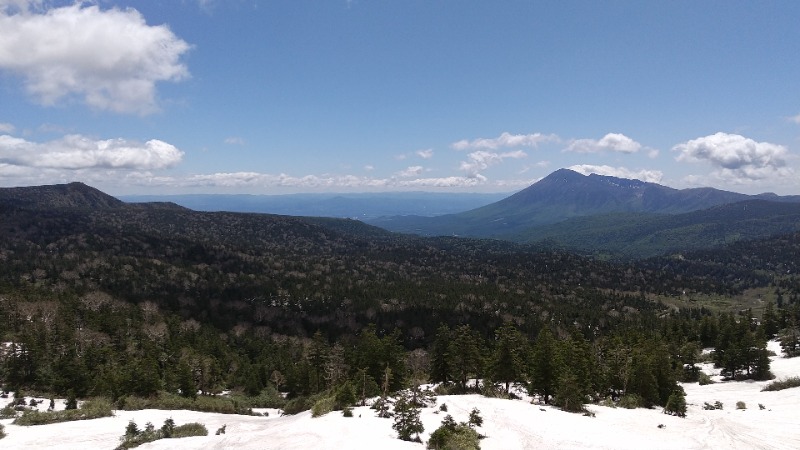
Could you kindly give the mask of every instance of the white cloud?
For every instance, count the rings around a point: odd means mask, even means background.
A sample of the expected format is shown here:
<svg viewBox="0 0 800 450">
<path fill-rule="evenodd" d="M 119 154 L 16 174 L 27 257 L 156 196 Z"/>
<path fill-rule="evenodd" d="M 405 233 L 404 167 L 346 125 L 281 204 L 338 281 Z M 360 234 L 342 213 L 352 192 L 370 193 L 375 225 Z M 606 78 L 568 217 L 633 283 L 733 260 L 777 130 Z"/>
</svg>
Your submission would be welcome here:
<svg viewBox="0 0 800 450">
<path fill-rule="evenodd" d="M 9 123 L 0 123 L 0 133 L 11 133 L 15 130 L 15 126 Z"/>
<path fill-rule="evenodd" d="M 427 149 L 425 150 L 418 150 L 416 153 L 418 156 L 424 159 L 430 159 L 433 157 L 434 153 L 432 149 Z"/>
<path fill-rule="evenodd" d="M 788 120 L 797 124 L 800 124 L 800 114 L 799 114 L 795 116 L 793 116 L 788 118 Z"/>
<path fill-rule="evenodd" d="M 605 165 L 575 165 L 568 168 L 584 175 L 594 174 L 629 179 L 636 179 L 647 182 L 660 183 L 663 178 L 663 172 L 656 170 L 648 170 L 644 169 L 636 171 L 628 169 L 624 167 L 613 167 Z"/>
<path fill-rule="evenodd" d="M 74 170 L 96 168 L 123 169 L 160 169 L 174 166 L 181 161 L 184 153 L 172 145 L 156 139 L 142 143 L 121 139 L 95 140 L 79 135 L 68 135 L 58 140 L 42 143 L 36 143 L 6 135 L 0 135 L 0 163 L 16 166 L 35 168 L 65 169 Z"/>
<path fill-rule="evenodd" d="M 471 141 L 467 140 L 461 140 L 451 144 L 451 148 L 458 150 L 496 150 L 500 148 L 531 147 L 536 147 L 540 144 L 546 142 L 559 141 L 558 136 L 552 134 L 546 135 L 539 133 L 520 135 L 522 134 L 512 134 L 505 132 L 498 137 L 489 139 L 485 138 L 475 139 Z"/>
<path fill-rule="evenodd" d="M 423 178 L 412 180 L 406 180 L 398 182 L 397 185 L 403 187 L 434 187 L 441 188 L 464 187 L 470 187 L 479 185 L 486 182 L 487 178 L 479 174 L 472 177 L 461 177 L 455 176 L 451 177 L 431 178 Z"/>
<path fill-rule="evenodd" d="M 408 178 L 418 176 L 425 170 L 422 166 L 411 166 L 396 173 L 396 176 L 404 178 Z"/>
<path fill-rule="evenodd" d="M 742 180 L 758 180 L 773 177 L 781 178 L 793 176 L 793 170 L 787 166 L 787 160 L 790 156 L 787 148 L 781 145 L 764 142 L 758 142 L 740 135 L 718 132 L 718 133 L 688 141 L 675 146 L 672 150 L 678 152 L 677 160 L 683 162 L 707 162 L 718 169 L 712 174 L 718 178 L 731 181 Z"/>
<path fill-rule="evenodd" d="M 243 145 L 245 144 L 245 140 L 243 138 L 239 137 L 229 137 L 224 140 L 225 145 L 226 144 L 231 145 Z"/>
<path fill-rule="evenodd" d="M 365 165 L 364 168 L 365 171 L 372 171 L 376 168 L 374 166 L 370 165 Z"/>
<path fill-rule="evenodd" d="M 8 13 L 24 13 L 30 10 L 40 10 L 44 0 L 0 0 L 0 11 Z"/>
<path fill-rule="evenodd" d="M 468 160 L 460 163 L 460 169 L 466 172 L 471 176 L 477 175 L 480 171 L 484 170 L 493 165 L 498 164 L 509 158 L 516 159 L 527 157 L 526 153 L 520 150 L 509 152 L 499 153 L 480 150 L 468 154 Z"/>
<path fill-rule="evenodd" d="M 583 139 L 573 140 L 563 151 L 582 153 L 594 153 L 606 151 L 610 151 L 624 153 L 633 153 L 637 152 L 642 148 L 641 144 L 622 134 L 618 133 L 609 133 L 599 140 L 589 139 Z"/>
<path fill-rule="evenodd" d="M 178 81 L 189 77 L 188 69 L 179 59 L 190 49 L 189 44 L 174 35 L 166 25 L 148 26 L 141 14 L 133 8 L 101 10 L 98 6 L 79 2 L 66 6 L 47 9 L 41 8 L 42 2 L 35 2 L 0 0 L 0 62 L 0 69 L 20 75 L 28 92 L 43 105 L 51 105 L 73 97 L 81 98 L 91 108 L 122 113 L 148 114 L 157 111 L 156 83 L 162 81 Z"/>
</svg>

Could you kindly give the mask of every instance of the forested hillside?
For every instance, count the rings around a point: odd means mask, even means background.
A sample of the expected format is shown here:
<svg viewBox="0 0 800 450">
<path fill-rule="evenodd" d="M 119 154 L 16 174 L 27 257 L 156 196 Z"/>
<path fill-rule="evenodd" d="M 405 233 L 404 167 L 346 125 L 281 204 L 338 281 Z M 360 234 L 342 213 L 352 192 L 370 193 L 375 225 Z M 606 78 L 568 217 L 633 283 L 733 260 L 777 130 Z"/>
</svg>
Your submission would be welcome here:
<svg viewBox="0 0 800 450">
<path fill-rule="evenodd" d="M 635 394 L 642 405 L 665 404 L 678 379 L 691 378 L 700 347 L 718 346 L 717 361 L 733 377 L 766 377 L 764 339 L 783 330 L 793 331 L 798 317 L 798 234 L 755 243 L 739 243 L 719 252 L 687 253 L 678 258 L 655 259 L 633 264 L 612 264 L 547 249 L 501 242 L 447 238 L 421 238 L 397 235 L 351 220 L 300 218 L 259 214 L 195 212 L 172 204 L 125 205 L 81 184 L 0 193 L 0 336 L 3 341 L 0 378 L 6 386 L 63 394 L 107 396 L 116 401 L 132 395 L 148 398 L 160 393 L 212 393 L 231 388 L 250 395 L 281 390 L 302 404 L 307 395 L 353 389 L 360 395 L 377 395 L 383 385 L 393 390 L 424 380 L 453 382 L 456 389 L 466 390 L 468 378 L 479 377 L 506 383 L 519 380 L 544 398 L 573 404 Z M 751 320 L 752 312 L 719 315 L 705 308 L 677 310 L 653 299 L 692 293 L 733 296 L 755 287 L 780 291 L 780 304 L 770 305 L 760 326 Z"/>
</svg>

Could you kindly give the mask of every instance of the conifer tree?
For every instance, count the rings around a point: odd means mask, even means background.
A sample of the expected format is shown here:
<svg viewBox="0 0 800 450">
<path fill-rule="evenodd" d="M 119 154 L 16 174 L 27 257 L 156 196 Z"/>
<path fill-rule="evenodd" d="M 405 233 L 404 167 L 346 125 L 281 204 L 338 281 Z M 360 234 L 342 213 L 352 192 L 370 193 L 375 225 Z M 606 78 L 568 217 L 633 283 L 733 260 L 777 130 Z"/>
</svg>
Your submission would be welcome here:
<svg viewBox="0 0 800 450">
<path fill-rule="evenodd" d="M 540 331 L 535 342 L 531 363 L 531 378 L 529 390 L 532 394 L 538 394 L 546 404 L 550 402 L 550 397 L 555 393 L 562 370 L 563 364 L 556 340 L 554 338 L 549 328 L 545 327 Z"/>
<path fill-rule="evenodd" d="M 671 393 L 667 401 L 664 411 L 665 414 L 675 415 L 679 417 L 686 417 L 687 407 L 684 390 L 682 388 L 678 388 Z"/>
<path fill-rule="evenodd" d="M 437 330 L 436 335 L 431 348 L 431 367 L 430 380 L 435 383 L 445 383 L 453 381 L 452 369 L 450 365 L 451 359 L 450 353 L 451 331 L 449 327 L 445 324 L 441 324 Z"/>
<path fill-rule="evenodd" d="M 396 401 L 394 407 L 394 420 L 393 427 L 398 433 L 399 439 L 406 441 L 415 441 L 419 442 L 420 440 L 418 435 L 424 431 L 424 427 L 420 419 L 420 409 L 412 403 L 406 394 L 401 394 Z"/>
<path fill-rule="evenodd" d="M 451 357 L 450 365 L 453 367 L 455 376 L 459 382 L 462 390 L 466 389 L 468 378 L 472 375 L 478 378 L 482 369 L 483 361 L 480 347 L 480 337 L 473 331 L 469 325 L 461 325 L 453 332 L 453 339 L 450 347 Z"/>
<path fill-rule="evenodd" d="M 506 324 L 496 330 L 495 335 L 494 351 L 491 360 L 491 374 L 493 381 L 504 382 L 506 394 L 510 388 L 510 383 L 517 381 L 524 381 L 526 377 L 528 361 L 528 353 L 527 342 L 524 336 L 511 324 Z"/>
</svg>

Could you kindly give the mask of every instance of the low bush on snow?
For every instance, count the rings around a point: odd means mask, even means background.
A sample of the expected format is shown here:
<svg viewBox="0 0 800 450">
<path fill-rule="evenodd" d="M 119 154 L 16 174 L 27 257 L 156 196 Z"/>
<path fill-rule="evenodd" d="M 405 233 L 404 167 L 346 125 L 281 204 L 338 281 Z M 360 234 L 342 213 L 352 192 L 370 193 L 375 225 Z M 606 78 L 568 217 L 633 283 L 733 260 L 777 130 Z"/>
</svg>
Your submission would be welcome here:
<svg viewBox="0 0 800 450">
<path fill-rule="evenodd" d="M 113 411 L 112 404 L 107 400 L 102 398 L 87 401 L 78 409 L 73 409 L 57 411 L 50 411 L 44 412 L 36 410 L 27 410 L 23 411 L 22 415 L 16 418 L 13 423 L 17 425 L 25 426 L 42 425 L 60 422 L 83 420 L 87 420 L 113 416 Z"/>
<path fill-rule="evenodd" d="M 195 436 L 208 436 L 208 431 L 204 424 L 196 423 L 192 423 L 176 426 L 173 420 L 169 417 L 164 423 L 160 429 L 156 429 L 152 423 L 148 422 L 143 430 L 139 429 L 136 423 L 132 421 L 126 426 L 125 433 L 120 439 L 122 441 L 116 450 L 127 449 L 137 447 L 143 444 L 161 439 L 190 437 Z"/>
<path fill-rule="evenodd" d="M 800 377 L 791 377 L 782 380 L 778 380 L 770 383 L 765 386 L 761 391 L 777 391 L 796 387 L 800 387 Z"/>
</svg>

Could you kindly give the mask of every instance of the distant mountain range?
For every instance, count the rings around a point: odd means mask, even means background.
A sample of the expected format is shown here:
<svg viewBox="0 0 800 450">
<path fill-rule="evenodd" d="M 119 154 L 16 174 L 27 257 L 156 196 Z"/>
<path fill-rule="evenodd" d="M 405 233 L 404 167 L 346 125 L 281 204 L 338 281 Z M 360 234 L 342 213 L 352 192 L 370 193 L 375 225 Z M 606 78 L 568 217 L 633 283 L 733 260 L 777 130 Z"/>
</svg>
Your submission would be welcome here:
<svg viewBox="0 0 800 450">
<path fill-rule="evenodd" d="M 739 239 L 759 238 L 800 229 L 800 196 L 778 196 L 774 194 L 749 195 L 708 188 L 678 190 L 657 184 L 594 174 L 586 176 L 567 169 L 561 169 L 516 194 L 494 203 L 465 212 L 434 217 L 399 216 L 374 219 L 367 222 L 391 231 L 429 236 L 457 236 L 499 239 L 530 243 L 545 243 L 574 251 L 628 257 L 646 257 L 674 250 L 713 246 Z"/>
<path fill-rule="evenodd" d="M 748 195 L 707 188 L 678 190 L 652 183 L 597 175 L 585 176 L 571 170 L 561 169 L 518 193 L 491 203 L 499 194 L 445 194 L 417 193 L 263 196 L 235 195 L 140 196 L 121 197 L 129 202 L 142 200 L 146 203 L 127 203 L 80 183 L 61 185 L 0 189 L 0 210 L 13 213 L 13 208 L 34 208 L 122 209 L 128 211 L 154 209 L 273 213 L 283 215 L 316 217 L 303 221 L 354 235 L 378 235 L 388 231 L 427 236 L 455 236 L 494 239 L 534 245 L 538 248 L 553 248 L 601 258 L 635 259 L 721 246 L 739 240 L 760 239 L 800 230 L 800 196 Z M 371 227 L 355 221 L 341 221 L 324 217 L 359 218 Z M 403 210 L 415 211 L 415 215 L 380 215 Z M 453 210 L 467 210 L 459 213 L 443 214 Z"/>
<path fill-rule="evenodd" d="M 405 192 L 389 193 L 315 194 L 259 195 L 233 194 L 145 195 L 135 195 L 119 196 L 121 200 L 132 203 L 147 202 L 171 202 L 198 211 L 254 212 L 298 216 L 350 218 L 361 220 L 367 220 L 385 216 L 413 215 L 427 217 L 462 212 L 492 203 L 505 198 L 508 194 Z"/>
</svg>

